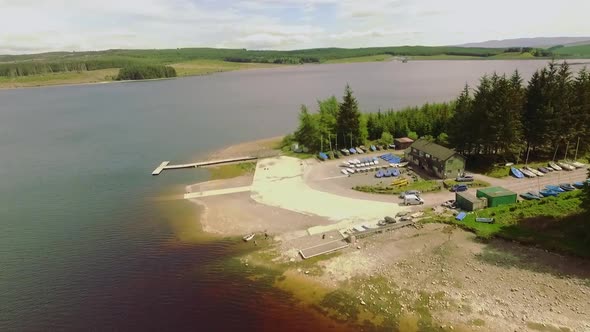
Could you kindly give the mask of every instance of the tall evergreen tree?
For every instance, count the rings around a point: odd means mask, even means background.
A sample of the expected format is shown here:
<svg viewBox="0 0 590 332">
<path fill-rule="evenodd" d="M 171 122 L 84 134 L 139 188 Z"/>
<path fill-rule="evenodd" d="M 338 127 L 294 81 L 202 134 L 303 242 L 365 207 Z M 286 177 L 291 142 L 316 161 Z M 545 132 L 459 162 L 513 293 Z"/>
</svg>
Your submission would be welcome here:
<svg viewBox="0 0 590 332">
<path fill-rule="evenodd" d="M 470 94 L 468 85 L 466 85 L 455 103 L 455 109 L 454 114 L 449 123 L 448 133 L 449 137 L 448 138 L 450 145 L 455 147 L 460 152 L 470 154 L 472 149 L 472 143 L 474 140 L 473 132 L 474 134 L 473 126 L 470 125 L 473 119 L 473 110 L 472 106 L 473 100 Z"/>
<path fill-rule="evenodd" d="M 304 146 L 313 151 L 319 151 L 320 147 L 320 141 L 321 135 L 318 120 L 315 116 L 309 113 L 307 107 L 302 104 L 299 117 L 299 126 L 295 133 L 295 140 Z"/>
<path fill-rule="evenodd" d="M 324 146 L 328 146 L 332 143 L 334 148 L 337 144 L 336 128 L 336 120 L 338 112 L 339 107 L 337 99 L 333 96 L 327 99 L 318 101 L 319 115 L 319 125 L 321 137 L 323 141 Z"/>
<path fill-rule="evenodd" d="M 577 76 L 573 84 L 573 97 L 572 112 L 575 116 L 572 123 L 572 130 L 573 128 L 580 139 L 579 153 L 588 152 L 590 148 L 590 75 L 587 70 L 584 68 L 579 71 Z"/>
<path fill-rule="evenodd" d="M 352 145 L 356 146 L 362 143 L 361 130 L 361 115 L 358 108 L 358 104 L 355 97 L 352 95 L 352 91 L 348 83 L 345 88 L 345 92 L 342 103 L 339 106 L 339 111 L 337 119 L 337 130 L 340 135 L 344 135 L 348 140 L 346 142 L 347 146 L 352 139 Z"/>
</svg>

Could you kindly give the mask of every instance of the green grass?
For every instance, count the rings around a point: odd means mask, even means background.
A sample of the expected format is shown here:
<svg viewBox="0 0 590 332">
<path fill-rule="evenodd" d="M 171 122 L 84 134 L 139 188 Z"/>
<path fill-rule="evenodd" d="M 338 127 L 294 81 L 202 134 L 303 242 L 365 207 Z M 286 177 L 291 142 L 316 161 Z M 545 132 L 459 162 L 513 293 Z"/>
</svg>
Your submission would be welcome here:
<svg viewBox="0 0 590 332">
<path fill-rule="evenodd" d="M 578 45 L 562 47 L 553 49 L 552 51 L 554 54 L 566 56 L 575 56 L 586 57 L 590 56 L 590 44 L 585 44 L 587 45 Z"/>
<path fill-rule="evenodd" d="M 270 68 L 279 66 L 281 65 L 253 63 L 244 63 L 230 62 L 219 60 L 199 59 L 186 62 L 172 64 L 171 66 L 175 68 L 178 76 L 186 76 L 205 75 L 220 72 L 248 69 L 265 68 Z"/>
<path fill-rule="evenodd" d="M 254 173 L 256 166 L 256 162 L 244 162 L 246 163 L 231 164 L 210 168 L 209 169 L 211 176 L 211 180 L 222 179 L 226 179 Z"/>
<path fill-rule="evenodd" d="M 68 72 L 50 73 L 38 75 L 15 77 L 13 78 L 0 76 L 0 88 L 10 88 L 29 87 L 54 85 L 93 83 L 107 81 L 112 81 L 117 75 L 119 69 L 115 68 L 107 69 L 89 71 L 73 72 Z"/>
<path fill-rule="evenodd" d="M 409 57 L 409 60 L 462 60 L 478 60 L 487 59 L 479 56 L 457 55 L 437 54 L 439 55 L 421 56 L 413 56 Z"/>
<path fill-rule="evenodd" d="M 450 179 L 443 181 L 445 188 L 450 188 L 455 185 L 460 184 L 464 184 L 468 186 L 470 188 L 474 188 L 487 187 L 491 186 L 491 184 L 485 181 L 481 180 L 475 180 L 471 182 L 460 182 L 456 181 L 453 179 Z"/>
<path fill-rule="evenodd" d="M 422 56 L 411 56 L 408 60 L 500 60 L 498 59 L 505 60 L 532 59 L 538 58 L 531 53 L 509 52 L 505 53 L 501 53 L 487 57 L 464 55 L 440 54 L 436 55 Z"/>
<path fill-rule="evenodd" d="M 527 327 L 532 330 L 546 332 L 571 332 L 570 328 L 564 327 L 558 327 L 548 324 L 538 323 L 530 321 L 526 323 Z"/>
<path fill-rule="evenodd" d="M 356 57 L 345 58 L 329 60 L 325 61 L 324 63 L 330 64 L 339 63 L 348 63 L 371 62 L 376 62 L 387 61 L 392 59 L 392 56 L 388 54 L 382 54 L 378 55 L 375 55 Z"/>
<path fill-rule="evenodd" d="M 507 53 L 503 53 L 492 56 L 490 59 L 535 59 L 536 57 L 532 54 L 527 52 L 523 53 L 519 52 L 505 52 Z"/>
<path fill-rule="evenodd" d="M 487 209 L 470 214 L 462 221 L 458 221 L 453 218 L 447 221 L 468 230 L 475 232 L 478 237 L 486 239 L 498 237 L 523 243 L 537 245 L 547 249 L 590 258 L 590 222 L 581 207 L 582 194 L 580 190 L 567 193 L 564 193 L 557 197 L 549 197 L 541 200 L 527 201 Z M 495 217 L 495 223 L 491 224 L 475 222 L 476 217 Z"/>
<path fill-rule="evenodd" d="M 428 192 L 436 192 L 441 190 L 442 186 L 439 181 L 431 180 L 420 180 L 409 183 L 409 185 L 400 187 L 375 185 L 376 186 L 356 186 L 352 188 L 358 191 L 371 193 L 384 194 L 391 194 L 395 195 L 405 191 L 412 190 L 418 190 L 423 193 Z M 392 182 L 394 178 L 390 178 Z"/>
</svg>

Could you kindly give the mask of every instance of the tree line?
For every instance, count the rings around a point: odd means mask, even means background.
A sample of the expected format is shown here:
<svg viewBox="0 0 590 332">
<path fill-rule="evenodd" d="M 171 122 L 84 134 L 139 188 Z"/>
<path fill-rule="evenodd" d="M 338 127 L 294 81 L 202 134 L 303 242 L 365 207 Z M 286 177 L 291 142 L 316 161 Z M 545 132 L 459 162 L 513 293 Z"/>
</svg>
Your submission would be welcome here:
<svg viewBox="0 0 590 332">
<path fill-rule="evenodd" d="M 398 46 L 394 47 L 378 47 L 347 49 L 341 48 L 325 48 L 285 51 L 233 49 L 197 48 L 187 48 L 152 50 L 113 50 L 82 52 L 56 52 L 37 54 L 13 55 L 0 55 L 0 76 L 15 77 L 61 72 L 93 70 L 111 68 L 120 68 L 127 65 L 136 64 L 159 64 L 164 65 L 201 59 L 218 60 L 234 62 L 278 63 L 285 64 L 316 63 L 336 59 L 387 54 L 395 56 L 465 55 L 484 58 L 504 53 L 508 49 L 500 48 L 477 48 L 442 46 L 438 47 L 415 46 Z"/>
<path fill-rule="evenodd" d="M 468 156 L 480 155 L 489 156 L 495 159 L 517 160 L 526 152 L 545 157 L 553 157 L 558 148 L 562 154 L 567 146 L 574 147 L 580 141 L 579 152 L 584 153 L 588 151 L 590 140 L 590 76 L 585 68 L 574 75 L 566 62 L 559 64 L 552 62 L 547 66 L 535 72 L 525 86 L 517 70 L 510 76 L 495 74 L 482 77 L 478 86 L 472 91 L 467 85 L 455 103 L 455 111 L 448 126 L 449 144 L 458 151 Z"/>
<path fill-rule="evenodd" d="M 136 59 L 124 57 L 101 57 L 101 58 L 81 60 L 76 60 L 44 61 L 31 61 L 11 63 L 0 63 L 0 76 L 11 77 L 17 77 L 37 75 L 62 72 L 73 72 L 88 71 L 111 68 L 119 68 L 130 65 L 143 63 L 143 61 Z"/>
<path fill-rule="evenodd" d="M 552 62 L 547 66 L 536 71 L 526 85 L 517 70 L 509 76 L 495 74 L 483 76 L 475 88 L 465 87 L 456 99 L 448 103 L 426 104 L 420 107 L 411 107 L 401 110 L 361 114 L 351 88 L 347 86 L 341 103 L 334 97 L 319 101 L 317 113 L 310 112 L 306 106 L 301 106 L 298 129 L 286 141 L 294 140 L 315 152 L 332 148 L 353 147 L 370 142 L 391 143 L 395 137 L 425 138 L 454 149 L 468 157 L 495 160 L 515 161 L 529 153 L 533 156 L 552 158 L 557 148 L 563 153 L 568 144 L 572 148 L 579 142 L 579 155 L 590 151 L 590 75 L 585 68 L 574 75 L 566 62 L 559 64 Z"/>
<path fill-rule="evenodd" d="M 165 78 L 176 77 L 177 75 L 175 70 L 173 67 L 160 65 L 141 65 L 133 64 L 135 65 L 128 66 L 121 68 L 117 77 L 116 80 L 139 80 L 148 79 Z"/>
</svg>

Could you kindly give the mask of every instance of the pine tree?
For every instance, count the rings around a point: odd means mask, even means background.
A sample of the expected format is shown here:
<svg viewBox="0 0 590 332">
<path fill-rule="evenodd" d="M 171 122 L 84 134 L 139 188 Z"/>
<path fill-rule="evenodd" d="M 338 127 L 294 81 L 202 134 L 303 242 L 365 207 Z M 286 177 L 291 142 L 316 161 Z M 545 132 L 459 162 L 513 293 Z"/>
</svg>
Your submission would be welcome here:
<svg viewBox="0 0 590 332">
<path fill-rule="evenodd" d="M 588 151 L 590 147 L 590 75 L 584 67 L 578 74 L 573 84 L 573 95 L 574 95 L 572 107 L 572 112 L 575 116 L 572 124 L 572 128 L 580 139 L 579 154 Z"/>
<path fill-rule="evenodd" d="M 333 96 L 327 99 L 318 101 L 319 115 L 319 122 L 320 134 L 323 141 L 324 146 L 329 147 L 330 142 L 334 148 L 337 144 L 336 127 L 336 120 L 338 112 L 338 100 Z"/>
<path fill-rule="evenodd" d="M 339 111 L 337 119 L 337 130 L 340 135 L 344 135 L 348 139 L 345 144 L 349 144 L 351 139 L 354 147 L 362 143 L 361 136 L 361 129 L 360 127 L 361 123 L 360 119 L 361 115 L 358 108 L 358 104 L 352 93 L 350 86 L 346 84 L 345 92 L 342 103 L 339 106 Z M 352 138 L 349 136 L 352 135 Z"/>
<path fill-rule="evenodd" d="M 469 92 L 469 86 L 466 85 L 458 98 L 455 102 L 455 107 L 454 114 L 450 120 L 448 131 L 449 136 L 448 138 L 450 145 L 455 147 L 459 152 L 466 153 L 471 153 L 473 138 L 473 127 L 469 124 L 472 122 L 473 114 L 473 110 L 472 106 L 473 100 Z"/>
<path fill-rule="evenodd" d="M 304 146 L 313 151 L 319 151 L 320 147 L 320 141 L 321 135 L 320 131 L 317 117 L 309 113 L 307 107 L 304 105 L 302 105 L 299 117 L 299 127 L 295 133 L 295 140 Z"/>
</svg>

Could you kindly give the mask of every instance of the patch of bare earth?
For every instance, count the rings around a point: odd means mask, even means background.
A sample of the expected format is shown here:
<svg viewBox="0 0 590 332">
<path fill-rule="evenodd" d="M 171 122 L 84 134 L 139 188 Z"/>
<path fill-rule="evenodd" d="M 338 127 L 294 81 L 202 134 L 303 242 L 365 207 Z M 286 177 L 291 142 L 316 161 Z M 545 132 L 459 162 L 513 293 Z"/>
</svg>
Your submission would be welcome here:
<svg viewBox="0 0 590 332">
<path fill-rule="evenodd" d="M 313 278 L 330 288 L 337 287 L 344 281 L 360 277 L 368 280 L 372 277 L 383 276 L 392 283 L 393 290 L 413 294 L 417 299 L 422 291 L 430 294 L 432 304 L 429 308 L 436 321 L 462 326 L 468 326 L 474 330 L 506 331 L 551 330 L 560 328 L 564 331 L 590 331 L 590 261 L 564 256 L 499 240 L 483 243 L 476 240 L 473 234 L 446 225 L 428 224 L 419 229 L 406 228 L 360 240 L 336 257 L 318 263 L 324 270 L 323 275 Z"/>
</svg>

